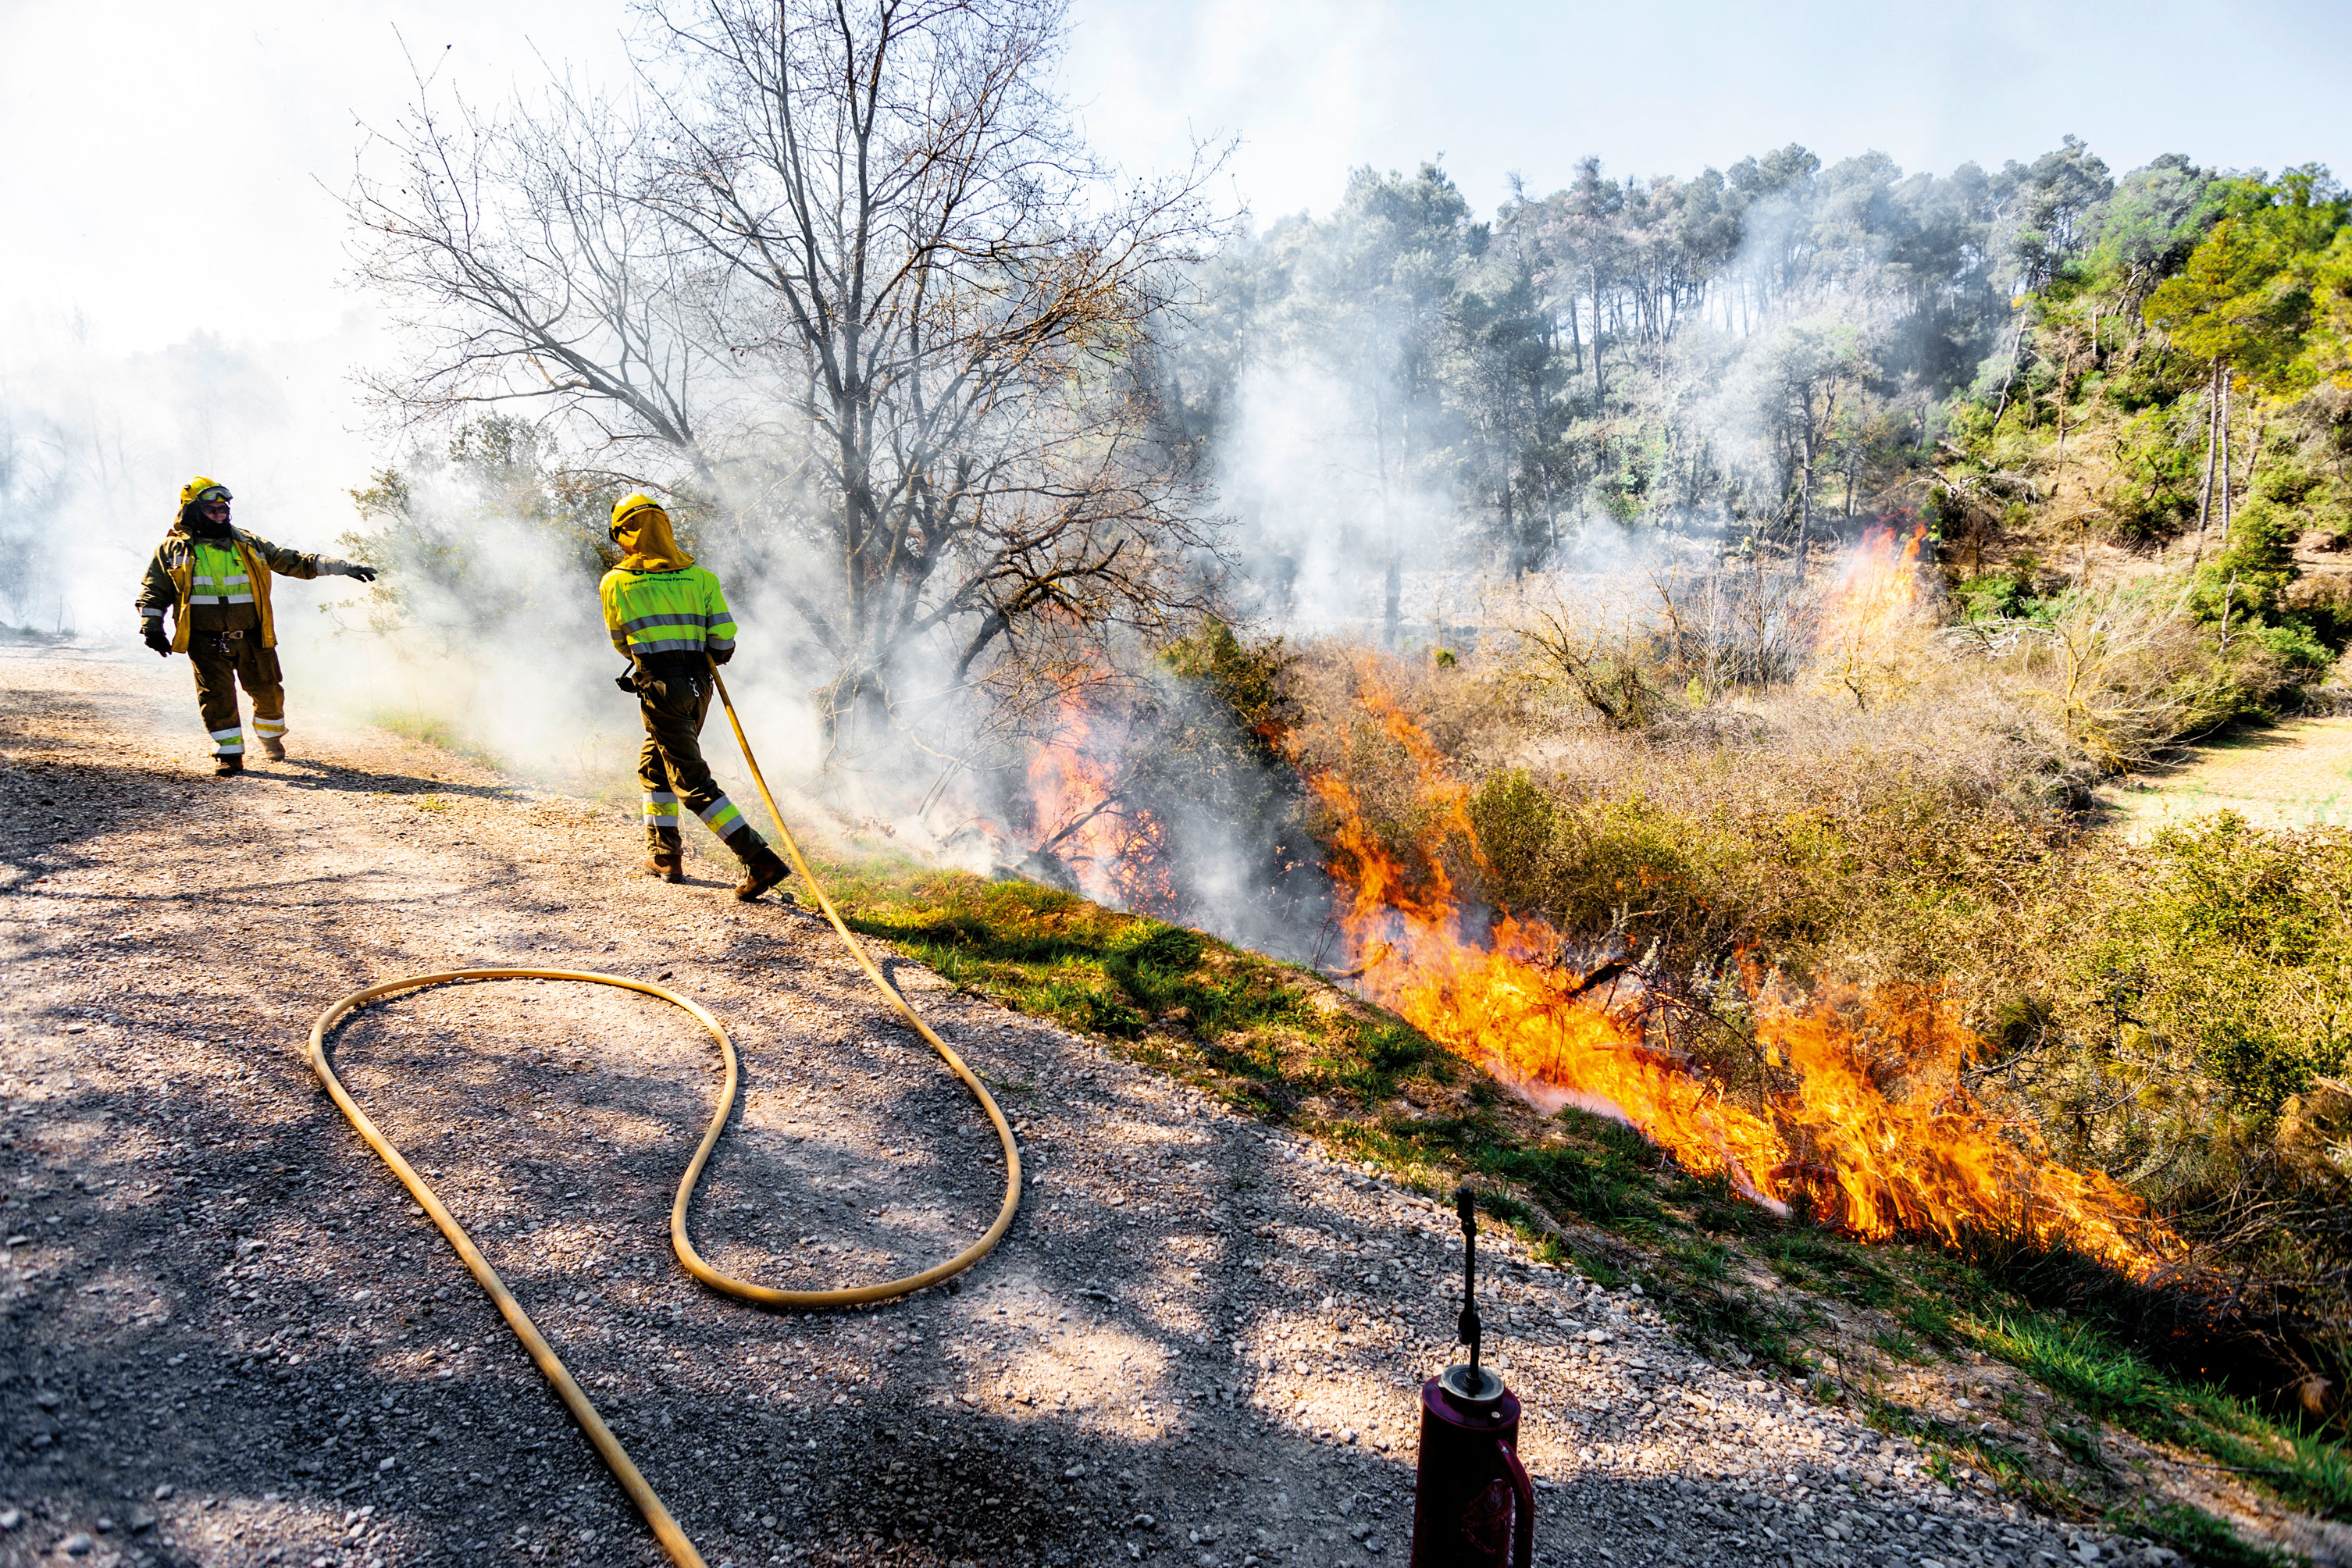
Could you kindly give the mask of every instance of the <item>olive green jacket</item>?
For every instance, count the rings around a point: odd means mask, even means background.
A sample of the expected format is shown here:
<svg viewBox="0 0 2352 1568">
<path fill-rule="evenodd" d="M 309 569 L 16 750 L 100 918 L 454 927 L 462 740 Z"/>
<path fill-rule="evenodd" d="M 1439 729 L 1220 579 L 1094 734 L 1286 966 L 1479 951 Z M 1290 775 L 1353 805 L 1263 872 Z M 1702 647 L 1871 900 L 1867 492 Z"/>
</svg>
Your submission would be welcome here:
<svg viewBox="0 0 2352 1568">
<path fill-rule="evenodd" d="M 175 525 L 157 548 L 146 570 L 136 605 L 144 616 L 159 618 L 168 605 L 174 614 L 173 652 L 187 650 L 192 625 L 190 605 L 194 570 L 194 542 Z M 275 647 L 275 636 L 269 593 L 272 574 L 310 580 L 341 563 L 320 554 L 280 548 L 255 535 L 232 528 L 228 542 L 244 564 L 254 605 L 258 614 L 262 647 Z"/>
</svg>

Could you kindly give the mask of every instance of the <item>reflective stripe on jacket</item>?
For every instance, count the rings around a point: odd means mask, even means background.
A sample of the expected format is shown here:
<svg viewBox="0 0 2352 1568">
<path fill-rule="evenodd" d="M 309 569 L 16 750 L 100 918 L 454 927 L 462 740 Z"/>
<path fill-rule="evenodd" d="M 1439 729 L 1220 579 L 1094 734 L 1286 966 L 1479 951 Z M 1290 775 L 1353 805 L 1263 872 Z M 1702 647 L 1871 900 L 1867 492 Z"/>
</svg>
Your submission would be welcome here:
<svg viewBox="0 0 2352 1568">
<path fill-rule="evenodd" d="M 322 568 L 322 556 L 285 549 L 235 528 L 226 542 L 196 541 L 175 528 L 166 534 L 149 563 L 136 605 L 144 616 L 159 619 L 167 606 L 174 611 L 173 651 L 186 652 L 192 629 L 191 605 L 251 603 L 259 614 L 261 647 L 276 647 L 269 591 L 272 574 L 304 579 L 316 579 Z"/>
<path fill-rule="evenodd" d="M 193 605 L 224 605 L 256 603 L 252 574 L 233 546 L 206 541 L 194 541 L 188 603 Z"/>
<path fill-rule="evenodd" d="M 633 657 L 672 652 L 697 654 L 731 650 L 738 630 L 717 577 L 704 567 L 694 566 L 675 572 L 643 574 L 614 568 L 600 583 L 600 597 L 608 631 L 614 647 Z"/>
</svg>

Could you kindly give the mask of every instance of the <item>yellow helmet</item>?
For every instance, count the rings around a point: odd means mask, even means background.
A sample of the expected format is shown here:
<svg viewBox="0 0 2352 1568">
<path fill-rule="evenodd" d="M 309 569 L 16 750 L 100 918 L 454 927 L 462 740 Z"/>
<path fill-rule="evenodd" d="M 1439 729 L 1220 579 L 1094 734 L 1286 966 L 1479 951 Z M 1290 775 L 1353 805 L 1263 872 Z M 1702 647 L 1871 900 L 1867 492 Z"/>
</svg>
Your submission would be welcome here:
<svg viewBox="0 0 2352 1568">
<path fill-rule="evenodd" d="M 659 513 L 664 511 L 656 501 L 640 491 L 632 493 L 616 503 L 613 509 L 610 534 L 616 542 L 625 521 L 634 513 L 649 509 Z"/>
<path fill-rule="evenodd" d="M 205 476 L 198 475 L 187 481 L 181 489 L 179 499 L 182 508 L 200 500 L 218 500 L 226 502 L 233 499 L 226 487 Z"/>
</svg>

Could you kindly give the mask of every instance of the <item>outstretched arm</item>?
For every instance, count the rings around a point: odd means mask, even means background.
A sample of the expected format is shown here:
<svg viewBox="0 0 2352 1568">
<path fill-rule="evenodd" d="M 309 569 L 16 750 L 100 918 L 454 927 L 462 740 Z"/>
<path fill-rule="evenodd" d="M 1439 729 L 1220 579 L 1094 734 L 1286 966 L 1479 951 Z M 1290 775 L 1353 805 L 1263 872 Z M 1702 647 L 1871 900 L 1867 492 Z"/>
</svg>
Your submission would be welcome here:
<svg viewBox="0 0 2352 1568">
<path fill-rule="evenodd" d="M 279 547 L 257 536 L 243 535 L 247 543 L 257 552 L 274 574 L 301 579 L 312 579 L 323 574 L 348 576 L 362 583 L 372 582 L 377 574 L 375 568 L 313 552 L 304 552 Z"/>
</svg>

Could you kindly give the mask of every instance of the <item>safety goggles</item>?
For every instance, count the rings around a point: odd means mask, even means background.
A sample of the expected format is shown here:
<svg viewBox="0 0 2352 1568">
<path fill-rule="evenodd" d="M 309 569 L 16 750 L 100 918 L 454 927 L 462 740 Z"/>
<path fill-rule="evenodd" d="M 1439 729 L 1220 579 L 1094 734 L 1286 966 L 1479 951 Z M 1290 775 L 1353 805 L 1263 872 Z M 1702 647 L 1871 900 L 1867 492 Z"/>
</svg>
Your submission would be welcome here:
<svg viewBox="0 0 2352 1568">
<path fill-rule="evenodd" d="M 199 492 L 194 499 L 197 505 L 227 504 L 233 500 L 230 490 L 222 486 L 211 486 Z"/>
</svg>

